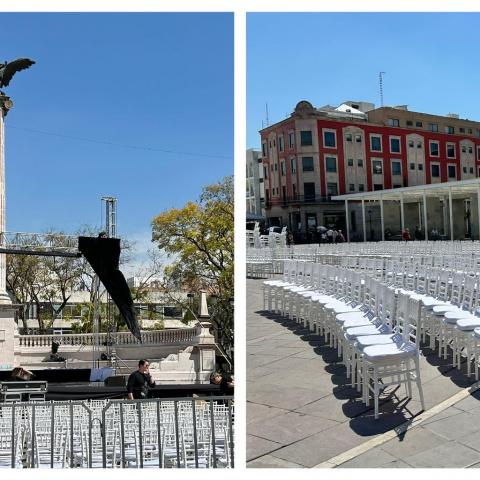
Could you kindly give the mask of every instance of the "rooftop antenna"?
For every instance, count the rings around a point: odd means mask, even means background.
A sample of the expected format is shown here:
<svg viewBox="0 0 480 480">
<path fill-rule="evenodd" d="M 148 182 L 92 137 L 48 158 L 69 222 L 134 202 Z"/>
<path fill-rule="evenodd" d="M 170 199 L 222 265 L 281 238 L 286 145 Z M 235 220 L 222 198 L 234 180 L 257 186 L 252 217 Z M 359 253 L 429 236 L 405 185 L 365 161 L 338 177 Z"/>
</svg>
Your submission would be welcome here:
<svg viewBox="0 0 480 480">
<path fill-rule="evenodd" d="M 387 72 L 382 72 L 384 71 L 380 72 L 379 73 L 379 81 L 380 95 L 381 107 L 385 106 L 384 105 L 383 88 L 383 75 Z"/>
<path fill-rule="evenodd" d="M 270 126 L 269 125 L 269 119 L 268 108 L 268 104 L 267 101 L 265 105 L 266 109 L 266 127 Z"/>
</svg>

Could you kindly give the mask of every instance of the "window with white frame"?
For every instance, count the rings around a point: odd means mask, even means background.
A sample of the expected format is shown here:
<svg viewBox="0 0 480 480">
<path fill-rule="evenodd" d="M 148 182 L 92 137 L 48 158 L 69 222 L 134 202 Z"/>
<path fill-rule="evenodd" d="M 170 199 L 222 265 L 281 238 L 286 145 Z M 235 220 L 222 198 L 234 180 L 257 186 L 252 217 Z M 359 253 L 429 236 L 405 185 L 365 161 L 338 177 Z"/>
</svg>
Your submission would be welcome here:
<svg viewBox="0 0 480 480">
<path fill-rule="evenodd" d="M 439 178 L 440 176 L 440 165 L 438 164 L 433 164 L 432 162 L 431 167 L 431 177 L 434 178 Z"/>
<path fill-rule="evenodd" d="M 401 175 L 401 162 L 399 161 L 392 161 L 392 175 Z"/>
<path fill-rule="evenodd" d="M 448 178 L 456 178 L 456 165 L 448 165 Z"/>
<path fill-rule="evenodd" d="M 377 175 L 383 173 L 383 163 L 381 159 L 372 159 L 372 173 Z"/>
<path fill-rule="evenodd" d="M 371 135 L 370 138 L 370 147 L 371 151 L 372 151 L 382 152 L 381 137 L 376 135 Z"/>
<path fill-rule="evenodd" d="M 336 148 L 336 132 L 334 131 L 328 130 L 324 130 L 323 133 L 324 143 L 324 147 L 331 148 Z"/>
<path fill-rule="evenodd" d="M 325 157 L 325 161 L 326 169 L 327 172 L 337 172 L 337 161 L 336 157 Z"/>
<path fill-rule="evenodd" d="M 283 136 L 279 136 L 278 140 L 279 150 L 281 152 L 285 151 L 284 150 L 284 140 Z"/>
<path fill-rule="evenodd" d="M 438 157 L 439 155 L 439 142 L 437 141 L 430 141 L 429 144 L 430 156 L 433 156 Z"/>
<path fill-rule="evenodd" d="M 289 140 L 289 148 L 293 148 L 295 144 L 295 136 L 294 132 L 289 132 L 288 136 Z"/>
<path fill-rule="evenodd" d="M 400 153 L 401 149 L 400 144 L 400 138 L 396 137 L 390 137 L 390 152 L 393 153 Z"/>
<path fill-rule="evenodd" d="M 308 130 L 309 131 L 302 131 L 300 132 L 301 142 L 301 146 L 312 146 L 313 144 L 312 131 Z"/>
<path fill-rule="evenodd" d="M 296 173 L 296 157 L 291 157 L 290 159 L 291 171 L 292 173 Z"/>
<path fill-rule="evenodd" d="M 334 196 L 338 195 L 338 187 L 337 183 L 332 182 L 328 182 L 327 185 L 327 195 L 330 196 Z"/>
<path fill-rule="evenodd" d="M 447 158 L 455 158 L 455 144 L 451 143 L 448 143 L 446 144 Z"/>
<path fill-rule="evenodd" d="M 303 172 L 315 171 L 314 170 L 313 157 L 302 157 L 302 166 Z"/>
</svg>

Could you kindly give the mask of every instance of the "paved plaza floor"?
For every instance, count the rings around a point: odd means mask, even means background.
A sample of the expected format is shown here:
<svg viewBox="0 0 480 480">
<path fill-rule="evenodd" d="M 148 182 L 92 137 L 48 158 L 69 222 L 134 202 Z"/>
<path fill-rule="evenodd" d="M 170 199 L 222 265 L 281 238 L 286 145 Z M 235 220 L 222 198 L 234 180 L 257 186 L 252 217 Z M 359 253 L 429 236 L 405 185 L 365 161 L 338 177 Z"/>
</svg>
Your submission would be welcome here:
<svg viewBox="0 0 480 480">
<path fill-rule="evenodd" d="M 249 468 L 315 467 L 354 448 L 395 429 L 406 422 L 415 419 L 421 410 L 415 385 L 412 400 L 407 400 L 404 386 L 387 389 L 381 401 L 381 415 L 379 421 L 373 418 L 373 406 L 367 407 L 360 401 L 358 393 L 348 385 L 348 380 L 335 350 L 326 345 L 321 337 L 293 321 L 262 311 L 262 280 L 247 280 L 247 459 Z M 480 390 L 404 432 L 340 464 L 341 467 L 480 467 Z M 421 360 L 421 375 L 427 411 L 469 387 L 475 381 L 451 366 L 451 359 L 439 359 L 436 353 L 424 348 Z"/>
</svg>

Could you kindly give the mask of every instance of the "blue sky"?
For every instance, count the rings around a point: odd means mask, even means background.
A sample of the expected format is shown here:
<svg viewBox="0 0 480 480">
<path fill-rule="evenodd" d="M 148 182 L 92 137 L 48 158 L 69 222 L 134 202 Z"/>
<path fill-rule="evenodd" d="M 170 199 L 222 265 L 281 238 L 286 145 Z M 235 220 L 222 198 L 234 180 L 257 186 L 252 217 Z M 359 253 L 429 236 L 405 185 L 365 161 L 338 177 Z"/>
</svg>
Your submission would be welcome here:
<svg viewBox="0 0 480 480">
<path fill-rule="evenodd" d="M 477 93 L 480 82 L 480 69 L 478 65 L 478 33 L 480 26 L 480 13 L 411 13 L 345 13 L 269 14 L 249 14 L 247 20 L 247 146 L 258 148 L 260 144 L 258 132 L 266 118 L 265 102 L 268 106 L 270 124 L 279 121 L 290 115 L 299 99 L 309 100 L 314 106 L 337 105 L 346 100 L 366 100 L 380 106 L 378 74 L 384 70 L 384 105 L 408 104 L 410 110 L 437 114 L 458 113 L 462 117 L 480 121 L 480 105 Z"/>
<path fill-rule="evenodd" d="M 179 207 L 199 196 L 202 186 L 212 183 L 233 172 L 233 16 L 229 14 L 119 14 L 3 14 L 1 18 L 1 61 L 29 56 L 37 62 L 30 70 L 18 72 L 5 91 L 15 102 L 6 122 L 7 231 L 41 232 L 50 227 L 73 233 L 81 224 L 100 225 L 102 194 L 118 197 L 118 232 L 148 244 L 151 218 L 165 209 Z M 80 137 L 110 144 L 82 141 L 66 137 Z"/>
</svg>

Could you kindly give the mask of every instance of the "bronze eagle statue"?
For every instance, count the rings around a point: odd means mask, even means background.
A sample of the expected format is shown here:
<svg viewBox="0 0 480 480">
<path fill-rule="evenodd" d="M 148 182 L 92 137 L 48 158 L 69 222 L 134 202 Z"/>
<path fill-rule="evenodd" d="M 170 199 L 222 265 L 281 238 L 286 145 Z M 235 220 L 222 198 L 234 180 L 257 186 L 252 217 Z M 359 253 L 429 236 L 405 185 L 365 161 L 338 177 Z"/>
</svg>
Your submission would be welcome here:
<svg viewBox="0 0 480 480">
<path fill-rule="evenodd" d="M 10 62 L 6 62 L 0 65 L 0 88 L 8 86 L 11 80 L 15 73 L 22 70 L 27 69 L 36 62 L 32 60 L 27 58 L 20 58 Z"/>
</svg>

